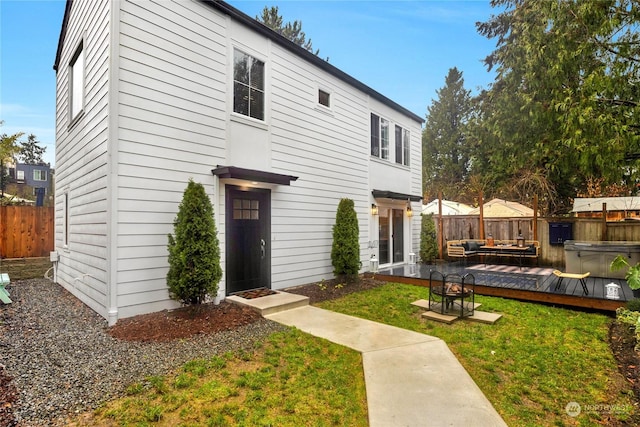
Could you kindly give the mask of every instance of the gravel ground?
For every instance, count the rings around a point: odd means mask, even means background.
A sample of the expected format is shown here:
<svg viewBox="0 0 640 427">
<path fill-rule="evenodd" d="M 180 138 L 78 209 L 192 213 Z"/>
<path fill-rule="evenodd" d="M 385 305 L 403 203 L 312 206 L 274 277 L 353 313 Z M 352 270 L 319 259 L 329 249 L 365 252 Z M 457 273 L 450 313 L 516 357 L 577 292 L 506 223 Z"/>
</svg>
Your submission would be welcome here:
<svg viewBox="0 0 640 427">
<path fill-rule="evenodd" d="M 120 341 L 107 335 L 107 322 L 61 287 L 45 279 L 17 281 L 8 287 L 13 301 L 11 305 L 0 305 L 0 364 L 5 365 L 7 373 L 13 377 L 19 394 L 18 406 L 13 411 L 20 426 L 63 425 L 69 416 L 97 408 L 104 401 L 122 395 L 127 386 L 150 375 L 165 374 L 181 366 L 186 361 L 253 346 L 254 342 L 286 327 L 263 319 L 236 330 L 197 336 L 187 339 L 165 343 L 145 343 Z"/>
</svg>

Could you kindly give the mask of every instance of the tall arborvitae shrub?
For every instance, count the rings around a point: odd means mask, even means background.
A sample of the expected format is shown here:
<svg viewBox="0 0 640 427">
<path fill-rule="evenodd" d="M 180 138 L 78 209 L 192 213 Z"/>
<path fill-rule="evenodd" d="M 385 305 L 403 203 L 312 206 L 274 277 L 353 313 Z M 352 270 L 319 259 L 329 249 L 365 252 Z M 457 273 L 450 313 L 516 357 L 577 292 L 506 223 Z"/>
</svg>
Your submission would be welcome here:
<svg viewBox="0 0 640 427">
<path fill-rule="evenodd" d="M 177 216 L 174 221 L 174 230 L 175 236 L 168 234 L 169 268 L 167 280 L 171 298 L 180 301 L 185 304 L 200 304 L 204 302 L 207 295 L 215 297 L 218 290 L 218 283 L 222 276 L 222 270 L 220 264 L 220 255 L 219 242 L 215 225 L 213 208 L 203 186 L 190 180 L 183 196 Z"/>
<path fill-rule="evenodd" d="M 433 219 L 433 214 L 421 214 L 421 229 L 420 252 L 420 258 L 422 262 L 429 263 L 435 260 L 438 255 L 438 247 L 436 237 L 436 232 L 435 223 Z"/>
<path fill-rule="evenodd" d="M 360 266 L 359 243 L 359 231 L 358 222 L 353 200 L 345 198 L 342 198 L 338 206 L 335 225 L 333 227 L 333 240 L 331 256 L 335 276 L 352 279 L 356 277 L 359 271 Z"/>
</svg>

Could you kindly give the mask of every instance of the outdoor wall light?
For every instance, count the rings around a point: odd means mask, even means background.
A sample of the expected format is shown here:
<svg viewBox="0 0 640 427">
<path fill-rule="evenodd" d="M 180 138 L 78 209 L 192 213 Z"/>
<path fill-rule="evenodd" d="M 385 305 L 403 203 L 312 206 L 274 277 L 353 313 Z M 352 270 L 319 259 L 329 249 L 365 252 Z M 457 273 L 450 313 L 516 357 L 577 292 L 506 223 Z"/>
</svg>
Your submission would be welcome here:
<svg viewBox="0 0 640 427">
<path fill-rule="evenodd" d="M 413 214 L 411 204 L 409 200 L 408 199 L 407 206 L 406 210 L 407 216 L 411 217 Z"/>
<path fill-rule="evenodd" d="M 378 206 L 376 204 L 372 204 L 371 207 L 371 213 L 373 216 L 378 215 Z"/>
</svg>

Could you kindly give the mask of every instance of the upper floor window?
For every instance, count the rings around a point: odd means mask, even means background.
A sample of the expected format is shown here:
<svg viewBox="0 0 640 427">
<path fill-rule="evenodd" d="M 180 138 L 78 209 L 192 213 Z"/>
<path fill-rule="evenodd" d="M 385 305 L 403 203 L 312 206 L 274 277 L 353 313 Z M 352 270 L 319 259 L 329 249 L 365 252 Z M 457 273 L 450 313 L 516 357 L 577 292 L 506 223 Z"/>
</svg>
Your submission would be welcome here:
<svg viewBox="0 0 640 427">
<path fill-rule="evenodd" d="M 25 179 L 25 177 L 24 170 L 20 170 L 16 171 L 16 179 L 19 181 L 24 181 Z"/>
<path fill-rule="evenodd" d="M 409 135 L 410 135 L 408 130 L 396 125 L 395 128 L 395 159 L 396 163 L 408 166 L 409 164 L 409 146 L 410 140 Z"/>
<path fill-rule="evenodd" d="M 371 155 L 383 159 L 389 159 L 389 121 L 372 113 L 371 116 Z"/>
<path fill-rule="evenodd" d="M 74 54 L 69 65 L 69 78 L 70 110 L 70 116 L 71 120 L 77 117 L 80 112 L 82 112 L 84 105 L 84 64 L 83 45 L 81 44 Z"/>
<path fill-rule="evenodd" d="M 319 89 L 318 94 L 318 103 L 326 107 L 330 107 L 330 93 L 321 89 Z"/>
<path fill-rule="evenodd" d="M 47 175 L 46 170 L 33 170 L 33 177 L 34 181 L 46 181 L 47 179 Z"/>
<path fill-rule="evenodd" d="M 265 114 L 265 96 L 264 92 L 265 88 L 264 63 L 253 57 L 238 50 L 234 50 L 234 112 L 260 120 L 264 120 Z"/>
</svg>

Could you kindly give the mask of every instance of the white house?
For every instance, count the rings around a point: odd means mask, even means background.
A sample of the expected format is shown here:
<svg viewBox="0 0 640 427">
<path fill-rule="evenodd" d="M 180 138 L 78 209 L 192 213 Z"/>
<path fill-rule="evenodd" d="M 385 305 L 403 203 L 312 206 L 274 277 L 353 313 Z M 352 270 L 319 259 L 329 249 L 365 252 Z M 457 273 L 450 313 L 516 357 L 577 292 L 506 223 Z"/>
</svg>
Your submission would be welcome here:
<svg viewBox="0 0 640 427">
<path fill-rule="evenodd" d="M 119 319 L 178 306 L 167 293 L 167 234 L 173 232 L 173 222 L 189 178 L 203 184 L 213 204 L 220 241 L 224 274 L 220 287 L 223 295 L 258 287 L 280 289 L 332 277 L 331 253 L 332 227 L 340 198 L 354 199 L 359 222 L 361 270 L 366 271 L 374 254 L 382 266 L 406 263 L 419 246 L 419 215 L 410 216 L 411 210 L 421 208 L 421 118 L 323 60 L 292 43 L 224 2 L 195 0 L 67 0 L 56 58 L 56 251 L 56 281 L 113 324 Z"/>
</svg>

